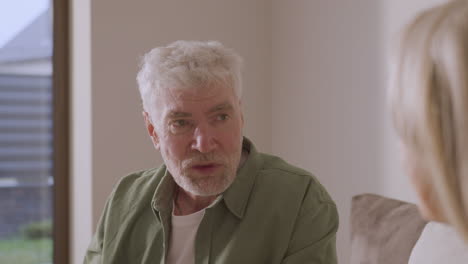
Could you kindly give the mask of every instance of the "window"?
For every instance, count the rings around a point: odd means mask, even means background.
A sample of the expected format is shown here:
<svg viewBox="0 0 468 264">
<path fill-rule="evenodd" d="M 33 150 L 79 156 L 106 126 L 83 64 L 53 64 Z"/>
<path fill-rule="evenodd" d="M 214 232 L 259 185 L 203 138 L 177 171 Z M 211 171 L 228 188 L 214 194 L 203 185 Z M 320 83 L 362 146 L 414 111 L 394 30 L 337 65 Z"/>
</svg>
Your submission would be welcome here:
<svg viewBox="0 0 468 264">
<path fill-rule="evenodd" d="M 38 1 L 17 0 L 0 2 L 0 40 L 0 209 L 0 263 L 24 264 L 29 263 L 68 263 L 68 121 L 67 88 L 68 84 L 67 23 L 67 1 L 36 0 Z"/>
</svg>

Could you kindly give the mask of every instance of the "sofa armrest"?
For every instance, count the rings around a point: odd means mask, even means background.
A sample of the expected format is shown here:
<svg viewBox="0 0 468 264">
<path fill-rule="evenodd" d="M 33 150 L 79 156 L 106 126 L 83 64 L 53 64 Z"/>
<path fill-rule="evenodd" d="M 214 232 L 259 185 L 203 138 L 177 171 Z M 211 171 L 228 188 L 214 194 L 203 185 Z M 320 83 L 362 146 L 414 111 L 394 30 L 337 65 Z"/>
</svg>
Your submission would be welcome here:
<svg viewBox="0 0 468 264">
<path fill-rule="evenodd" d="M 351 220 L 351 264 L 407 264 L 412 250 L 427 222 L 421 216 L 416 205 L 402 201 L 396 200 L 373 194 L 363 194 L 352 197 Z"/>
</svg>

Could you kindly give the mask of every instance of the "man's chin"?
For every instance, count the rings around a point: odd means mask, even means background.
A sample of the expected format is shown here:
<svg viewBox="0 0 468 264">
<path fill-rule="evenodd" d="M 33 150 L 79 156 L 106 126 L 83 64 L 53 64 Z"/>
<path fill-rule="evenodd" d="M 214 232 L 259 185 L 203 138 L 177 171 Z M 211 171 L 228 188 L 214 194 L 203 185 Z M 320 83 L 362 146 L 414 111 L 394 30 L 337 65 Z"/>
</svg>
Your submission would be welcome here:
<svg viewBox="0 0 468 264">
<path fill-rule="evenodd" d="M 223 168 L 224 169 L 219 168 L 209 169 L 193 169 L 192 168 L 184 170 L 183 176 L 187 182 L 190 182 L 194 184 L 204 184 L 204 182 L 208 182 L 206 183 L 218 181 L 221 179 L 225 178 L 226 172 L 227 171 Z"/>
<path fill-rule="evenodd" d="M 222 193 L 230 186 L 232 182 L 220 182 L 216 184 L 213 184 L 213 177 L 206 177 L 206 176 L 202 178 L 197 178 L 196 181 L 190 180 L 184 184 L 183 189 L 195 195 L 200 196 L 213 196 L 218 195 Z"/>
</svg>

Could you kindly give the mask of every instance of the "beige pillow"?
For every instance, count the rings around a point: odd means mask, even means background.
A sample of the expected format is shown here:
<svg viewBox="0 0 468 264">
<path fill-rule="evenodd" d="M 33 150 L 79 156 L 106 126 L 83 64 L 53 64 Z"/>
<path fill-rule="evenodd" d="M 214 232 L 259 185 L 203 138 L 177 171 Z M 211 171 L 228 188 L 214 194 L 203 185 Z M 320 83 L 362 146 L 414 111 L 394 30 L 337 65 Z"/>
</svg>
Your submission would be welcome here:
<svg viewBox="0 0 468 264">
<path fill-rule="evenodd" d="M 351 264 L 407 264 L 412 250 L 422 231 L 427 222 L 421 217 L 416 205 L 372 194 L 363 194 L 353 197 L 352 201 L 351 224 Z"/>
</svg>

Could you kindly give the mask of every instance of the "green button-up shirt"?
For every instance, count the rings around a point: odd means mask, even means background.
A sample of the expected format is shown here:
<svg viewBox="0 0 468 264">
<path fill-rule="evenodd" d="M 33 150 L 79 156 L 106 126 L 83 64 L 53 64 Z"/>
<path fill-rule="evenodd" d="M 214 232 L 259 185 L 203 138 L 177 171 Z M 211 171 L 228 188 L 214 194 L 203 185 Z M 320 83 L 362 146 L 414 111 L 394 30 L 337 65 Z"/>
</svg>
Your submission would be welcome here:
<svg viewBox="0 0 468 264">
<path fill-rule="evenodd" d="M 293 264 L 315 263 L 337 264 L 335 243 L 338 226 L 338 214 L 335 204 L 321 184 L 308 172 L 295 167 L 277 157 L 257 152 L 250 140 L 244 139 L 244 148 L 250 153 L 231 186 L 208 207 L 198 230 L 195 242 L 195 264 L 219 263 L 223 264 L 274 263 Z M 84 263 L 127 264 L 140 263 L 149 264 L 164 263 L 168 250 L 171 227 L 172 200 L 175 183 L 164 165 L 157 169 L 151 169 L 126 176 L 115 187 L 107 202 L 96 231 L 86 254 Z"/>
</svg>

